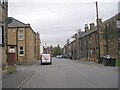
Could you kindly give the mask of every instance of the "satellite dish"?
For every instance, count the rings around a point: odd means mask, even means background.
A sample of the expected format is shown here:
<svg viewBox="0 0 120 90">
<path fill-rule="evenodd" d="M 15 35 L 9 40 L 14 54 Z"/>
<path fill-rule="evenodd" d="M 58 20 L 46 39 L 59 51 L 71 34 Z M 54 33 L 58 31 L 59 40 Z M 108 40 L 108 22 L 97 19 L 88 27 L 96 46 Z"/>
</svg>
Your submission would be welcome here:
<svg viewBox="0 0 120 90">
<path fill-rule="evenodd" d="M 9 16 L 6 20 L 7 25 L 8 24 L 12 23 L 12 20 Z"/>
</svg>

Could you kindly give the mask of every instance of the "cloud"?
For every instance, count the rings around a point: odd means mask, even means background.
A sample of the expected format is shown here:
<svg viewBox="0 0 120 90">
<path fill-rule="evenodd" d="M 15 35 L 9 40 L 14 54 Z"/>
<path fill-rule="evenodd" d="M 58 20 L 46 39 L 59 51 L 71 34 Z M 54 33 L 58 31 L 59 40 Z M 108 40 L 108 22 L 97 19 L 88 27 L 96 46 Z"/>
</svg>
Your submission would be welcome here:
<svg viewBox="0 0 120 90">
<path fill-rule="evenodd" d="M 25 23 L 30 23 L 34 31 L 38 31 L 40 33 L 42 42 L 44 43 L 56 45 L 57 43 L 62 45 L 66 43 L 66 40 L 70 37 L 75 33 L 78 28 L 83 29 L 85 24 L 88 23 L 88 24 L 92 22 L 96 23 L 96 14 L 95 5 L 95 1 L 91 0 L 88 2 L 86 2 L 86 0 L 83 2 L 78 2 L 82 0 L 78 0 L 56 0 L 33 0 L 35 1 L 31 0 L 22 1 L 18 0 L 14 1 L 15 0 L 10 0 L 9 7 L 9 16 L 11 16 Z M 102 2 L 104 0 L 100 0 L 102 1 L 99 3 L 99 16 L 104 20 L 105 20 L 111 17 L 117 13 L 117 8 L 118 10 L 117 3 L 118 0 L 114 1 L 114 0 L 105 0 Z"/>
</svg>

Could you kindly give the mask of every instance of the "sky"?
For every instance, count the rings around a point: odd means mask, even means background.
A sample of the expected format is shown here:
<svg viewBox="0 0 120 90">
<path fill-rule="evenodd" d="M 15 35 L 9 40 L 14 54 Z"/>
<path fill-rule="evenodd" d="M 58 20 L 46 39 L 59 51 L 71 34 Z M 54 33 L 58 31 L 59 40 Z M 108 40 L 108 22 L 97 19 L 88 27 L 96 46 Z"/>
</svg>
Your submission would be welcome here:
<svg viewBox="0 0 120 90">
<path fill-rule="evenodd" d="M 67 40 L 67 39 L 71 38 L 72 35 L 76 33 L 78 29 L 84 30 L 85 23 L 86 24 L 95 23 L 96 25 L 96 11 L 95 2 L 98 1 L 99 15 L 100 18 L 104 21 L 117 14 L 118 12 L 118 1 L 120 0 L 9 0 L 8 15 L 9 17 L 13 17 L 18 20 L 22 22 L 27 24 L 27 23 L 31 24 L 31 26 L 35 32 L 39 32 L 42 45 L 51 45 L 55 46 L 59 44 L 60 45 L 62 46 L 66 44 Z"/>
</svg>

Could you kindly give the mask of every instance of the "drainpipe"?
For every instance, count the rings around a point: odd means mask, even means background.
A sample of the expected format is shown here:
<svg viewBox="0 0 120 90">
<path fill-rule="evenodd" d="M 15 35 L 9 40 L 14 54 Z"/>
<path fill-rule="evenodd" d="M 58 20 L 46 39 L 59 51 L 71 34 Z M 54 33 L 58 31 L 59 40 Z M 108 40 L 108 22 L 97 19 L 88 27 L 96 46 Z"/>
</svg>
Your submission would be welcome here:
<svg viewBox="0 0 120 90">
<path fill-rule="evenodd" d="M 106 55 L 108 55 L 108 24 L 106 24 Z"/>
<path fill-rule="evenodd" d="M 19 26 L 17 26 L 16 39 L 16 47 L 17 59 L 17 64 L 18 62 L 18 34 Z"/>
<path fill-rule="evenodd" d="M 6 43 L 5 41 L 6 45 L 6 62 L 8 62 L 8 26 L 7 28 L 8 24 L 12 23 L 12 19 L 10 18 L 6 18 L 6 21 L 3 23 L 5 23 L 5 27 L 6 33 L 5 32 Z"/>
</svg>

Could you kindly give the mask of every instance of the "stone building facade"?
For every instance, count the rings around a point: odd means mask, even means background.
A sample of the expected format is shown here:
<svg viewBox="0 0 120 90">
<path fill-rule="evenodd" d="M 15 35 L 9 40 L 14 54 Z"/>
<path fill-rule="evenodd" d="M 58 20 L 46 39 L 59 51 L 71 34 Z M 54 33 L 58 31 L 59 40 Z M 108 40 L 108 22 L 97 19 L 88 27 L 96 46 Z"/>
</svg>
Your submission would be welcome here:
<svg viewBox="0 0 120 90">
<path fill-rule="evenodd" d="M 75 59 L 76 61 L 77 57 L 77 52 L 76 48 L 77 44 L 76 46 L 76 40 L 72 40 L 74 41 L 70 42 L 69 47 L 70 47 L 69 50 L 70 54 L 69 55 L 70 59 Z"/>
<path fill-rule="evenodd" d="M 68 43 L 70 43 L 69 39 L 67 39 L 67 43 L 64 45 L 63 50 L 63 55 L 65 58 L 69 58 L 70 54 L 70 44 Z"/>
<path fill-rule="evenodd" d="M 36 43 L 35 41 L 36 45 L 35 48 L 36 46 L 36 57 L 35 55 L 36 60 L 39 60 L 40 58 L 40 46 L 41 42 L 39 33 L 37 33 L 39 32 L 35 33 L 35 35 L 36 39 L 35 37 Z"/>
<path fill-rule="evenodd" d="M 119 16 L 120 18 L 120 13 L 107 20 L 103 22 L 100 26 L 100 37 L 101 35 L 100 40 L 100 52 L 101 50 L 100 54 L 101 56 L 109 54 L 110 55 L 113 57 L 117 58 L 118 60 L 118 54 L 119 56 L 118 51 L 119 53 L 118 46 L 119 48 L 118 43 L 119 33 L 118 32 L 116 20 L 118 19 Z"/>
<path fill-rule="evenodd" d="M 90 29 L 86 23 L 85 28 L 85 33 L 79 38 L 80 44 L 80 59 L 89 60 L 94 60 L 95 61 L 98 57 L 98 33 L 96 28 L 94 24 L 95 23 L 91 23 L 90 25 Z"/>
<path fill-rule="evenodd" d="M 39 59 L 40 55 L 39 56 L 40 52 L 40 42 L 39 33 L 34 32 L 30 25 L 31 24 L 25 24 L 11 17 L 10 18 L 12 19 L 12 23 L 8 25 L 8 48 L 9 64 L 16 63 L 21 64 L 32 63 Z M 14 57 L 12 60 L 11 57 Z"/>
<path fill-rule="evenodd" d="M 75 40 L 70 43 L 68 47 L 70 46 L 69 52 L 71 52 L 71 55 L 73 59 L 87 60 L 98 61 L 99 58 L 109 54 L 111 56 L 117 59 L 119 58 L 119 49 L 118 51 L 119 46 L 118 39 L 120 35 L 119 36 L 118 29 L 116 27 L 117 24 L 116 21 L 118 18 L 119 16 L 120 18 L 120 13 L 103 22 L 102 21 L 101 19 L 98 20 L 99 26 L 99 31 L 98 33 L 97 27 L 94 23 L 90 23 L 89 27 L 86 23 L 84 30 L 84 33 L 79 36 L 80 37 L 75 38 Z M 67 50 L 67 47 L 63 47 L 66 48 Z M 78 33 L 77 34 L 78 36 Z"/>
<path fill-rule="evenodd" d="M 0 0 L 0 64 L 1 62 L 0 67 L 3 66 L 3 68 L 6 63 L 6 44 L 7 40 L 6 36 L 7 32 L 6 34 L 7 28 L 7 24 L 6 20 L 8 16 L 8 4 L 7 0 Z"/>
</svg>

